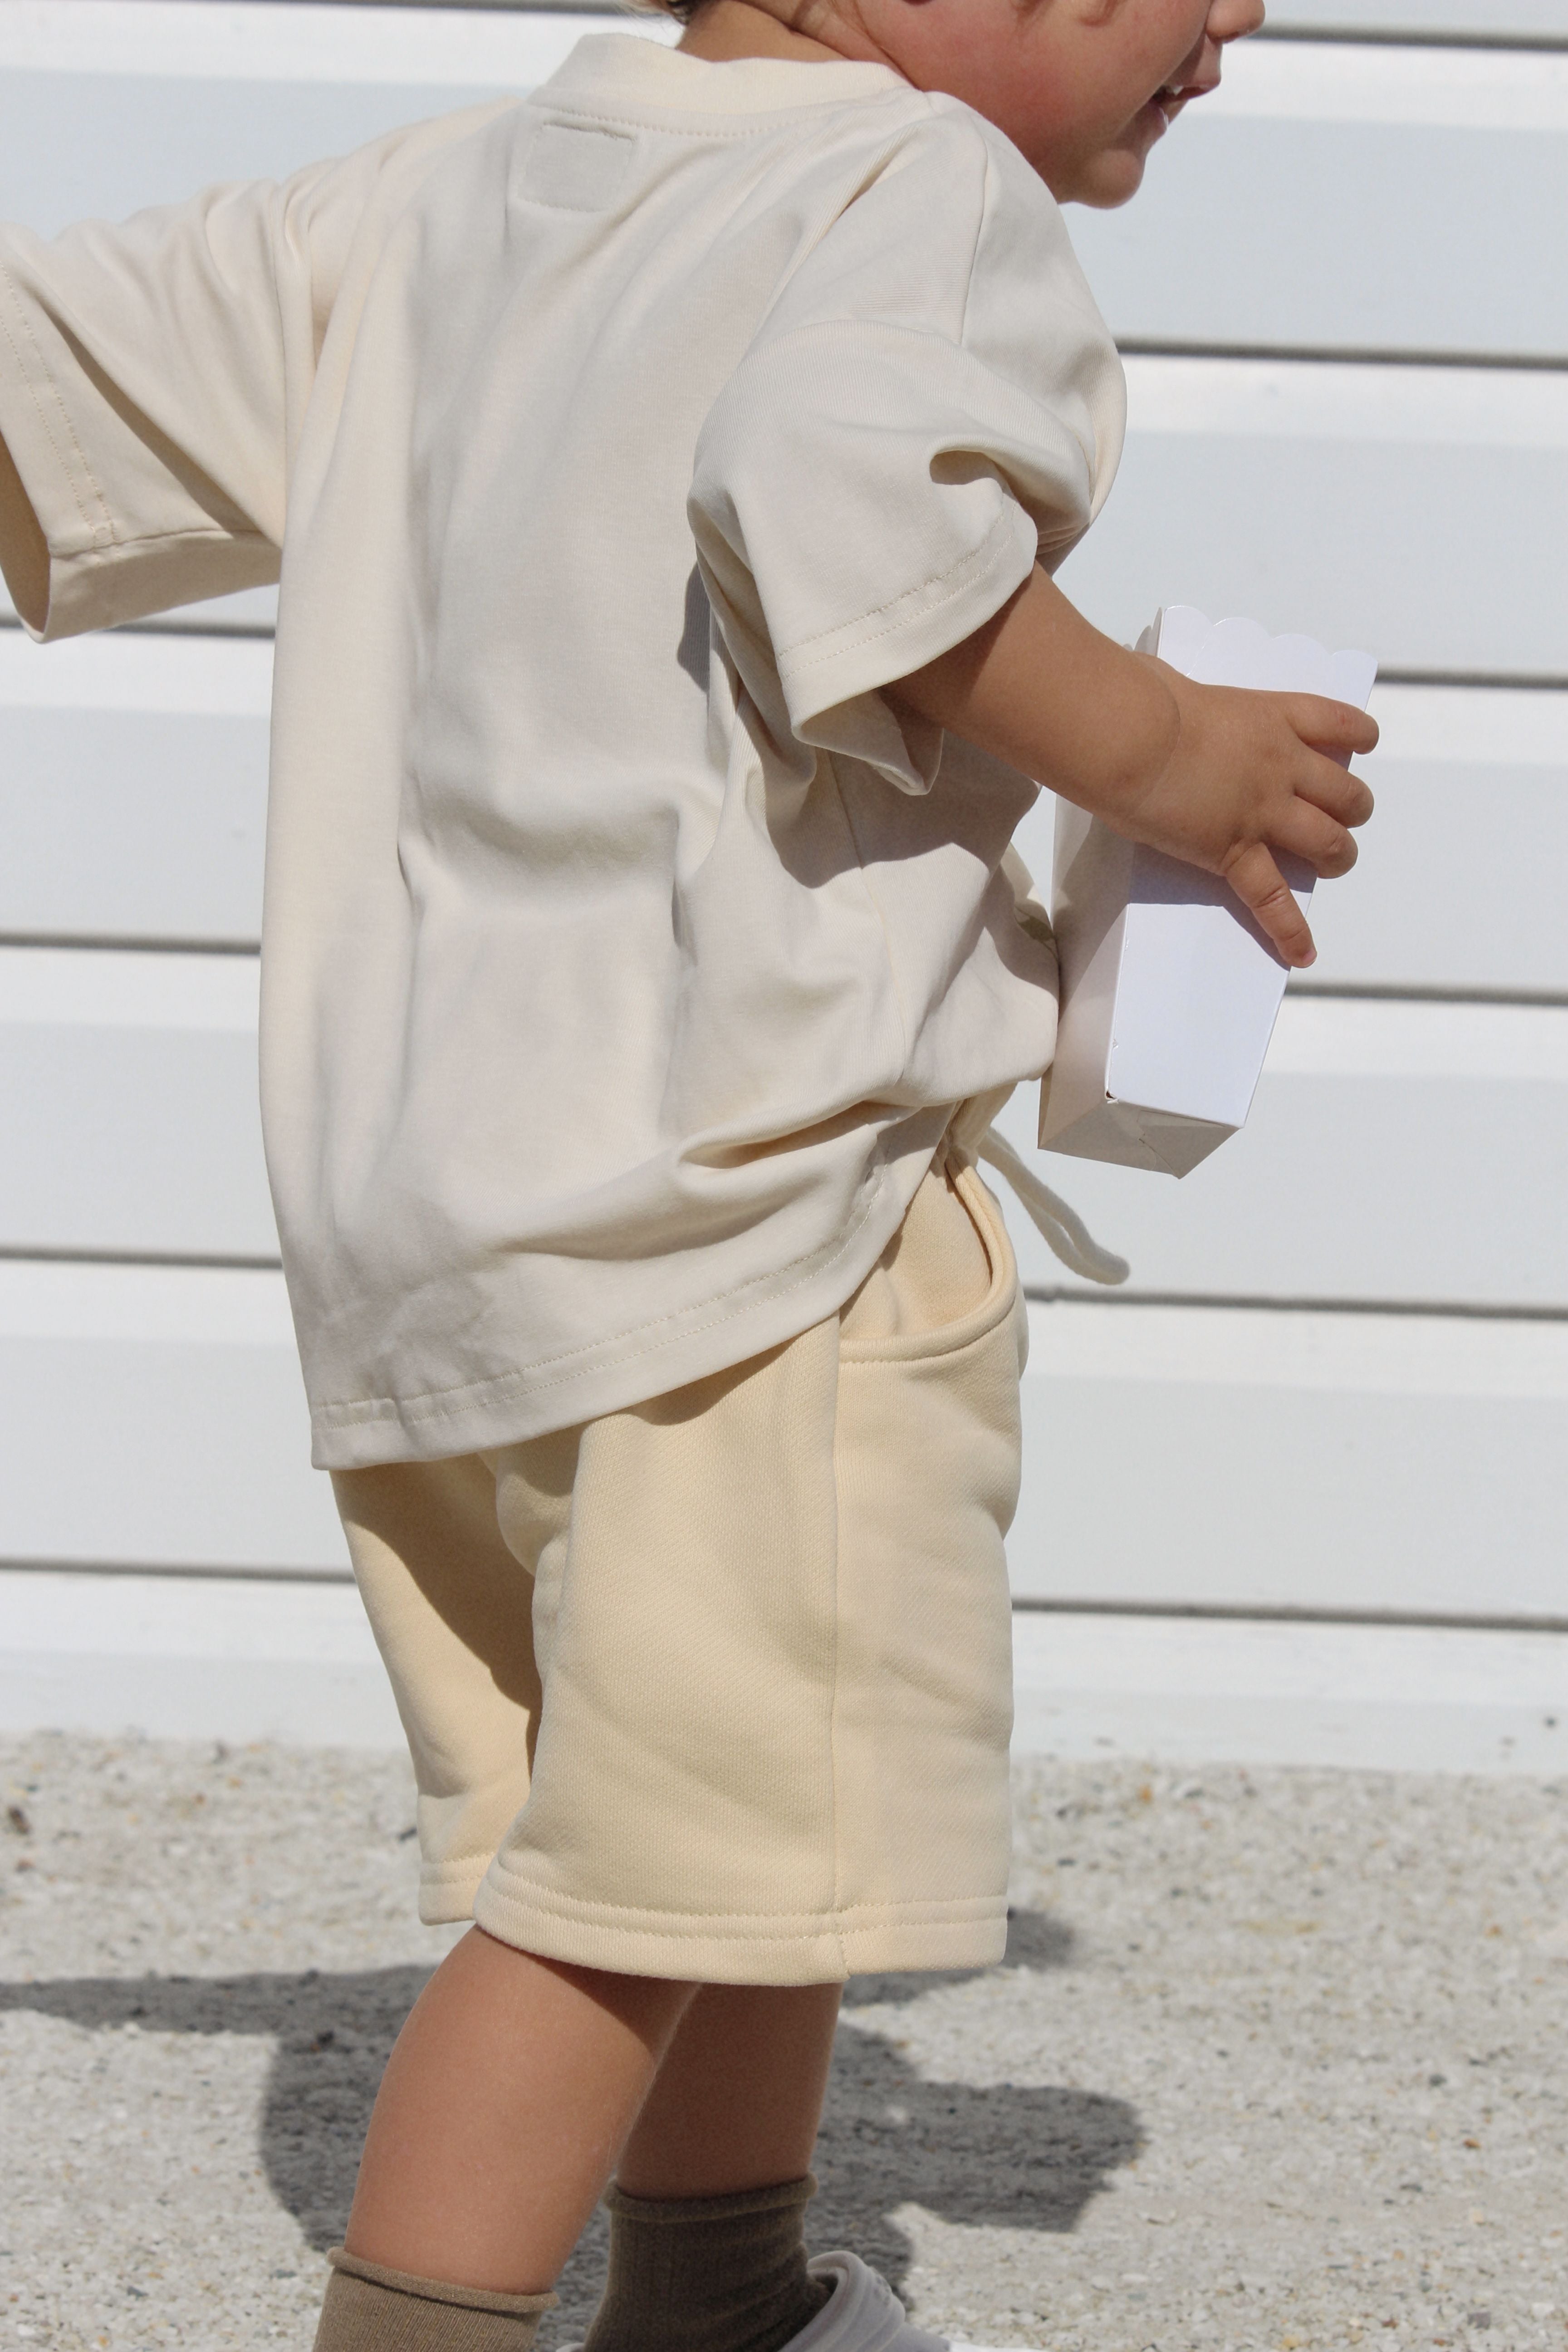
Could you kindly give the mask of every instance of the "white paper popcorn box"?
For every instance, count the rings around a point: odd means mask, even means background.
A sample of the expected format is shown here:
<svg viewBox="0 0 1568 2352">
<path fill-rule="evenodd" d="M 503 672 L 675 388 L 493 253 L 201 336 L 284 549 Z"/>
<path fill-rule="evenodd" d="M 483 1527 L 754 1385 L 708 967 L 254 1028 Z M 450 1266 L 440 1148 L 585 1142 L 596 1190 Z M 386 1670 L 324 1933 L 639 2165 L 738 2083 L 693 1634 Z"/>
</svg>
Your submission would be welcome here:
<svg viewBox="0 0 1568 2352">
<path fill-rule="evenodd" d="M 1223 881 L 1157 851 L 1133 845 L 1064 801 L 1058 803 L 1052 905 L 1062 972 L 1057 1056 L 1042 1097 L 1039 1143 L 1049 1150 L 1184 1176 L 1244 1123 L 1257 1087 L 1289 972 L 1265 935 Z M 1375 660 L 1358 651 L 1331 652 L 1306 635 L 1269 636 L 1258 624 L 1232 618 L 1213 624 L 1193 608 L 1176 605 L 1163 610 L 1138 645 L 1199 683 L 1312 693 L 1364 708 L 1375 677 Z M 1308 867 L 1282 856 L 1278 861 L 1300 904 L 1308 906 L 1315 878 Z"/>
</svg>

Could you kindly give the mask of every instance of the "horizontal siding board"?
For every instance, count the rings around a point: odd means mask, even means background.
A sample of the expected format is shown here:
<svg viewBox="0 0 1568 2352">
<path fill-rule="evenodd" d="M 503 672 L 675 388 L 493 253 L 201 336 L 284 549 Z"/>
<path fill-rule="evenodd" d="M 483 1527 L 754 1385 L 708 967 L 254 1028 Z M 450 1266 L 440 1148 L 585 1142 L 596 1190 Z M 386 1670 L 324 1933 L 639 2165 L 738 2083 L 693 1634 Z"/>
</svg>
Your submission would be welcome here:
<svg viewBox="0 0 1568 2352">
<path fill-rule="evenodd" d="M 1026 1481 L 1009 1549 L 1016 1594 L 1062 1601 L 1497 1616 L 1564 1614 L 1562 1563 L 1568 1548 L 1568 1328 L 1384 1318 L 1068 1304 L 1031 1309 L 1031 1360 L 1024 1388 Z"/>
<path fill-rule="evenodd" d="M 1000 1123 L 1042 1176 L 1074 1204 L 1103 1244 L 1131 1260 L 1133 1290 L 1156 1294 L 1568 1309 L 1568 1223 L 1561 1211 L 1568 1169 L 1568 1010 L 1367 1002 L 1289 998 L 1247 1125 L 1184 1180 L 1033 1150 L 1037 1088 L 1021 1087 Z M 1020 1213 L 1010 1217 L 1026 1280 L 1045 1286 L 1088 1290 L 1056 1260 Z"/>
<path fill-rule="evenodd" d="M 1432 676 L 1568 680 L 1568 579 L 1557 553 L 1568 537 L 1568 378 L 1491 375 L 1479 372 L 1144 358 L 1130 362 L 1131 426 L 1120 479 L 1107 510 L 1059 573 L 1063 587 L 1098 625 L 1124 642 L 1135 637 L 1162 603 L 1190 603 L 1213 614 L 1242 613 L 1276 630 L 1303 630 L 1335 645 L 1363 645 L 1388 670 Z"/>
<path fill-rule="evenodd" d="M 1272 0 L 1267 16 L 1269 36 L 1349 34 L 1378 39 L 1462 37 L 1482 42 L 1538 40 L 1568 45 L 1568 0 Z"/>
<path fill-rule="evenodd" d="M 390 1748 L 404 1745 L 395 1704 L 358 1597 L 351 1587 L 224 1577 L 8 1572 L 0 1569 L 0 1730 L 26 1730 L 41 1725 L 111 1736 L 132 1729 L 156 1737 L 247 1744 L 261 1740 Z"/>
<path fill-rule="evenodd" d="M 255 942 L 259 937 L 268 733 L 265 718 L 147 712 L 18 709 L 0 708 L 0 934 Z"/>
<path fill-rule="evenodd" d="M 1517 1773 L 1551 1777 L 1568 1762 L 1568 1635 L 1403 1626 L 1206 1622 L 1163 1617 L 1019 1612 L 1015 1619 L 1015 1753 L 1105 1759 L 1110 1755 L 1203 1765 L 1216 1760 L 1382 1771 Z"/>
<path fill-rule="evenodd" d="M 499 91 L 482 85 L 460 88 L 155 78 L 152 76 L 9 71 L 0 76 L 0 215 L 51 236 L 78 218 L 121 219 L 143 206 L 177 202 L 209 184 L 251 178 L 280 178 L 304 165 L 353 150 L 393 129 L 495 98 Z"/>
<path fill-rule="evenodd" d="M 548 74 L 581 32 L 599 27 L 674 41 L 679 30 L 671 18 L 605 9 L 566 12 L 530 7 L 479 12 L 442 6 L 298 5 L 292 0 L 33 0 L 0 12 L 0 66 L 20 70 L 123 74 L 142 78 L 398 85 L 525 87 Z"/>
<path fill-rule="evenodd" d="M 1121 342 L 1167 341 L 1187 346 L 1489 355 L 1568 362 L 1568 135 L 1342 124 L 1299 124 L 1218 119 L 1211 125 L 1184 121 L 1152 163 L 1149 186 L 1123 213 L 1068 212 L 1070 232 L 1100 307 Z M 1495 206 L 1500 194 L 1522 216 L 1540 221 L 1541 235 L 1498 247 Z"/>
<path fill-rule="evenodd" d="M 1243 46 L 1228 55 L 1220 90 L 1190 108 L 1151 159 L 1145 190 L 1131 204 L 1110 213 L 1069 208 L 1068 223 L 1101 309 L 1122 342 L 1563 358 L 1568 355 L 1568 58 L 1272 42 Z M 1498 221 L 1529 219 L 1532 234 L 1499 238 Z"/>
<path fill-rule="evenodd" d="M 346 1557 L 326 1477 L 310 1468 L 308 1420 L 281 1276 L 257 1272 L 0 1263 L 0 1423 L 5 1430 L 5 1475 L 0 1481 L 0 1559 L 317 1572 L 342 1568 Z"/>
<path fill-rule="evenodd" d="M 22 948 L 0 948 L 0 1096 L 7 1105 L 7 1149 L 0 1158 L 0 1245 L 10 1249 L 252 1257 L 276 1256 L 277 1242 L 263 1165 L 258 1097 L 255 963 L 249 959 Z"/>
<path fill-rule="evenodd" d="M 1500 763 L 1424 762 L 1373 760 L 1363 764 L 1378 803 L 1352 874 L 1314 893 L 1312 919 L 1320 960 L 1311 971 L 1312 984 L 1556 993 L 1568 998 L 1568 929 L 1551 910 L 1562 895 L 1551 877 L 1568 873 L 1568 770 L 1508 769 Z"/>
<path fill-rule="evenodd" d="M 6 1150 L 0 1162 L 0 1235 L 10 1249 L 275 1258 L 278 1245 L 263 1167 L 258 1097 L 255 1037 L 237 1034 L 0 1025 L 0 1092 L 8 1105 Z"/>
</svg>

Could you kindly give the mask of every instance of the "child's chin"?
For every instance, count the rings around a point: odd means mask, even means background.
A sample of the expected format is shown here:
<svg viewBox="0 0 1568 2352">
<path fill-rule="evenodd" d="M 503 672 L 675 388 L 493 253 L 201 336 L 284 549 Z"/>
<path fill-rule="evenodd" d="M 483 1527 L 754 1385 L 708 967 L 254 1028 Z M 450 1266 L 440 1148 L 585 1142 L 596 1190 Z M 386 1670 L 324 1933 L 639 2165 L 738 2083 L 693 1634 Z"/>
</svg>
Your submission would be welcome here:
<svg viewBox="0 0 1568 2352">
<path fill-rule="evenodd" d="M 1110 209 L 1128 203 L 1138 192 L 1143 180 L 1146 157 L 1141 152 L 1121 148 L 1107 151 L 1087 162 L 1067 199 L 1098 209 Z"/>
</svg>

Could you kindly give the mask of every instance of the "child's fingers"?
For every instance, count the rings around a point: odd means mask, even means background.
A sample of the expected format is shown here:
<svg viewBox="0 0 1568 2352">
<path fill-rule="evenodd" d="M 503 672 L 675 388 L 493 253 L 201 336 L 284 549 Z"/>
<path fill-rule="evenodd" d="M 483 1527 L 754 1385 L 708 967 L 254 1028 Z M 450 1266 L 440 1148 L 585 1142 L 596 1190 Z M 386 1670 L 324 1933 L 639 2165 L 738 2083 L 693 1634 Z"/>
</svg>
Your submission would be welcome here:
<svg viewBox="0 0 1568 2352">
<path fill-rule="evenodd" d="M 1222 869 L 1224 877 L 1259 924 L 1285 962 L 1295 967 L 1310 965 L 1317 953 L 1309 925 L 1268 850 L 1257 843 L 1239 851 Z"/>
<path fill-rule="evenodd" d="M 1289 722 L 1303 741 L 1338 760 L 1373 751 L 1379 739 L 1379 728 L 1370 715 L 1352 705 L 1318 696 L 1293 693 L 1281 696 Z"/>
<path fill-rule="evenodd" d="M 1338 878 L 1350 871 L 1358 858 L 1358 846 L 1346 826 L 1308 798 L 1297 797 L 1268 830 L 1271 847 L 1287 851 L 1307 862 L 1321 878 Z"/>
<path fill-rule="evenodd" d="M 1367 823 L 1373 812 L 1373 796 L 1365 782 L 1328 757 L 1313 757 L 1303 764 L 1303 772 L 1294 781 L 1297 793 L 1344 826 L 1358 826 Z"/>
</svg>

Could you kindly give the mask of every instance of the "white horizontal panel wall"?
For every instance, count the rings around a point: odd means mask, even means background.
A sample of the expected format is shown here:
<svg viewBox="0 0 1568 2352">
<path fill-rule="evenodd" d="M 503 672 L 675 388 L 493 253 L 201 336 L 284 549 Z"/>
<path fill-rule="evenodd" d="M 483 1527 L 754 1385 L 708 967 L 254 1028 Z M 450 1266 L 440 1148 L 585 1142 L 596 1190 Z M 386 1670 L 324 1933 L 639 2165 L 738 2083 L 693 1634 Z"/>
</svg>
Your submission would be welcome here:
<svg viewBox="0 0 1568 2352">
<path fill-rule="evenodd" d="M 1011 1548 L 1015 1590 L 1025 1596 L 1176 1609 L 1197 1607 L 1568 1621 L 1563 1567 L 1568 1548 L 1568 1325 L 1454 1318 L 1060 1302 L 1031 1308 L 1031 1356 L 1025 1386 L 1026 1476 Z"/>
<path fill-rule="evenodd" d="M 1099 625 L 1131 642 L 1163 603 L 1192 603 L 1213 615 L 1240 612 L 1277 630 L 1303 630 L 1336 646 L 1360 645 L 1396 673 L 1568 681 L 1568 576 L 1559 553 L 1568 538 L 1568 373 L 1148 357 L 1129 361 L 1130 436 L 1115 494 L 1100 522 L 1059 572 L 1060 583 Z"/>
<path fill-rule="evenodd" d="M 1288 998 L 1247 1124 L 1184 1180 L 1049 1153 L 1036 1164 L 1076 1207 L 1103 1243 L 1131 1261 L 1131 1288 L 1154 1293 L 1568 1309 L 1568 1008 Z M 1082 1287 L 1019 1218 L 1016 1246 L 1026 1280 L 1037 1286 Z M 1000 1124 L 1020 1150 L 1033 1150 L 1037 1088 L 1021 1087 Z"/>
<path fill-rule="evenodd" d="M 1276 41 L 1244 44 L 1226 54 L 1221 88 L 1190 107 L 1151 159 L 1145 194 L 1115 212 L 1069 211 L 1071 232 L 1102 309 L 1123 342 L 1563 358 L 1568 355 L 1568 54 Z M 1530 234 L 1499 236 L 1498 222 L 1530 223 Z"/>
<path fill-rule="evenodd" d="M 0 16 L 0 214 L 48 233 L 80 216 L 118 218 L 144 205 L 173 202 L 214 181 L 277 176 L 358 146 L 397 126 L 531 88 L 552 74 L 583 34 L 604 28 L 669 40 L 679 28 L 645 18 L 565 13 L 300 5 L 296 0 L 220 0 L 198 6 L 194 0 L 11 0 Z"/>
<path fill-rule="evenodd" d="M 4 1431 L 5 1476 L 0 1482 L 0 1560 L 264 1572 L 345 1572 L 347 1559 L 326 1476 L 309 1468 L 309 1423 L 282 1277 L 271 1271 L 0 1262 L 0 1428 Z"/>
<path fill-rule="evenodd" d="M 0 947 L 0 1096 L 7 1104 L 6 1148 L 0 1159 L 0 1245 L 16 1251 L 273 1260 L 278 1247 L 262 1160 L 257 1076 L 258 965 L 252 957 Z"/>
<path fill-rule="evenodd" d="M 1373 40 L 1408 38 L 1464 39 L 1481 45 L 1502 43 L 1568 45 L 1568 0 L 1274 0 L 1268 10 L 1267 31 L 1271 36 L 1348 34 Z"/>
<path fill-rule="evenodd" d="M 357 1593 L 343 1585 L 128 1573 L 110 1579 L 65 1571 L 8 1572 L 0 1565 L 0 1615 L 7 1633 L 0 1658 L 0 1730 L 27 1729 L 41 1724 L 108 1735 L 154 1725 L 163 1737 L 224 1741 L 232 1746 L 269 1739 L 386 1748 L 402 1738 L 395 1709 Z"/>
<path fill-rule="evenodd" d="M 259 936 L 271 662 L 269 643 L 206 637 L 99 636 L 40 649 L 16 630 L 0 635 L 0 938 L 148 940 L 255 945 Z"/>
</svg>

